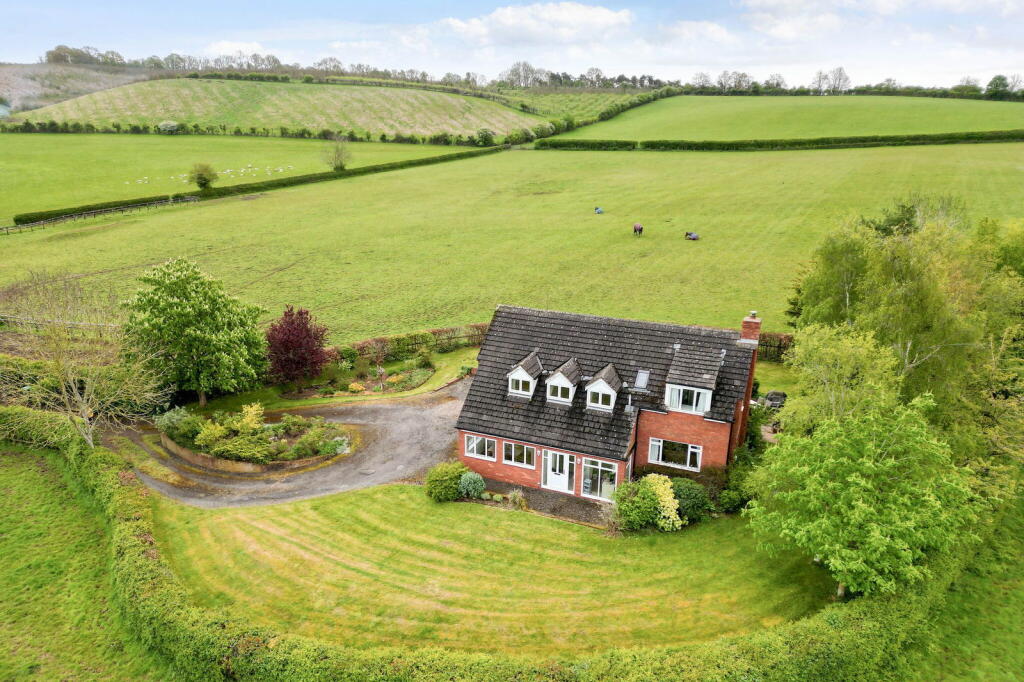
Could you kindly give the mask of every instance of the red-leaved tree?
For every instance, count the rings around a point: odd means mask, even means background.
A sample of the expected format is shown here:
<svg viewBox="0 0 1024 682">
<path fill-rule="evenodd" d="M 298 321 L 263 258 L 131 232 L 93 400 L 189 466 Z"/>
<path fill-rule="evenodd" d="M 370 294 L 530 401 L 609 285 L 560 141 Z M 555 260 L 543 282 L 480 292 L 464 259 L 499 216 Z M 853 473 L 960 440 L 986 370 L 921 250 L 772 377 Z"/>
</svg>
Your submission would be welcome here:
<svg viewBox="0 0 1024 682">
<path fill-rule="evenodd" d="M 280 318 L 271 324 L 267 331 L 268 355 L 271 376 L 275 381 L 288 382 L 317 376 L 329 359 L 329 351 L 324 346 L 328 331 L 326 326 L 319 324 L 309 311 L 301 308 L 297 310 L 288 305 Z"/>
</svg>

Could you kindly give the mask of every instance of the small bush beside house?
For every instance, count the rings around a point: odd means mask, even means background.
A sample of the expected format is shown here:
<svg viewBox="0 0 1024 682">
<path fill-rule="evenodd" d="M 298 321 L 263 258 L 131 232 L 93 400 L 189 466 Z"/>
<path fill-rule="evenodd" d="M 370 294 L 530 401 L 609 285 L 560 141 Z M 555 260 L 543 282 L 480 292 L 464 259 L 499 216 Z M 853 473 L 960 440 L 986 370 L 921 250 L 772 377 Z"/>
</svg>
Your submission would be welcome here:
<svg viewBox="0 0 1024 682">
<path fill-rule="evenodd" d="M 615 493 L 615 521 L 622 530 L 639 530 L 652 527 L 668 532 L 678 530 L 687 522 L 678 512 L 679 504 L 674 494 L 672 481 L 667 477 L 659 474 L 649 474 L 638 481 L 622 483 Z"/>
<path fill-rule="evenodd" d="M 468 472 L 468 468 L 460 462 L 451 461 L 440 463 L 431 468 L 425 479 L 425 491 L 428 497 L 436 502 L 449 502 L 459 499 L 461 478 L 464 473 Z"/>
<path fill-rule="evenodd" d="M 691 479 L 680 477 L 671 478 L 672 492 L 678 504 L 678 514 L 684 523 L 696 523 L 708 518 L 713 508 L 711 500 L 706 488 L 699 483 Z"/>
<path fill-rule="evenodd" d="M 469 499 L 480 499 L 485 489 L 485 485 L 482 477 L 478 473 L 467 471 L 461 475 L 459 482 L 459 493 L 461 497 Z"/>
</svg>

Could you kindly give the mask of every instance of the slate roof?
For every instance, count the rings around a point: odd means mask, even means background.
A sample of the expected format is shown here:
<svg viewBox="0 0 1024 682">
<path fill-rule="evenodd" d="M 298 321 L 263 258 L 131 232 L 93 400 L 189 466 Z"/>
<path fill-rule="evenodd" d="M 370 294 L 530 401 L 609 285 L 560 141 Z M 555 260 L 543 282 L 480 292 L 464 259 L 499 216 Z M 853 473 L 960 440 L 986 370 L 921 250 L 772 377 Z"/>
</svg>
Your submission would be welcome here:
<svg viewBox="0 0 1024 682">
<path fill-rule="evenodd" d="M 536 348 L 531 353 L 510 368 L 509 374 L 517 368 L 521 368 L 535 379 L 543 372 L 543 366 Z"/>
<path fill-rule="evenodd" d="M 621 388 L 623 383 L 615 369 L 614 365 L 610 363 L 604 367 L 588 381 L 588 386 L 598 380 L 602 380 L 614 391 L 618 392 Z"/>
<path fill-rule="evenodd" d="M 630 436 L 640 409 L 626 410 L 627 400 L 636 408 L 664 411 L 663 400 L 666 380 L 687 377 L 686 385 L 712 389 L 714 393 L 707 419 L 732 422 L 736 402 L 744 397 L 755 342 L 739 341 L 739 331 L 639 321 L 525 308 L 498 306 L 479 354 L 479 366 L 460 415 L 456 428 L 498 436 L 519 439 L 543 446 L 625 460 Z M 638 369 L 651 371 L 647 390 L 634 390 L 629 383 L 619 392 L 611 413 L 585 409 L 585 391 L 577 390 L 571 406 L 557 406 L 546 402 L 546 387 L 537 389 L 529 401 L 512 401 L 507 394 L 507 372 L 534 351 L 543 367 L 559 367 L 574 359 L 582 376 L 595 376 L 611 363 L 617 375 L 632 383 Z"/>
<path fill-rule="evenodd" d="M 582 375 L 579 365 L 575 358 L 570 358 L 553 371 L 551 375 L 560 374 L 566 378 L 566 380 L 574 385 L 578 383 Z"/>
</svg>

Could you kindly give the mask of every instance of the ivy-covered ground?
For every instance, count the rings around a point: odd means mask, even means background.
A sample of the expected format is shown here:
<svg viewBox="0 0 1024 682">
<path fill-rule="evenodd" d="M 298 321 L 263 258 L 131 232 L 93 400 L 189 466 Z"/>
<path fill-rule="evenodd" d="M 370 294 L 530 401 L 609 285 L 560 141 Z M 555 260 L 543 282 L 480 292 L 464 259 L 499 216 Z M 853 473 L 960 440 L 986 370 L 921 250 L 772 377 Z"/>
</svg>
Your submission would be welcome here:
<svg viewBox="0 0 1024 682">
<path fill-rule="evenodd" d="M 116 680 L 165 679 L 167 673 L 161 661 L 132 642 L 115 617 L 107 571 L 108 551 L 106 529 L 98 517 L 82 505 L 83 499 L 72 493 L 46 453 L 27 451 L 0 443 L 0 634 L 0 680 Z"/>
</svg>

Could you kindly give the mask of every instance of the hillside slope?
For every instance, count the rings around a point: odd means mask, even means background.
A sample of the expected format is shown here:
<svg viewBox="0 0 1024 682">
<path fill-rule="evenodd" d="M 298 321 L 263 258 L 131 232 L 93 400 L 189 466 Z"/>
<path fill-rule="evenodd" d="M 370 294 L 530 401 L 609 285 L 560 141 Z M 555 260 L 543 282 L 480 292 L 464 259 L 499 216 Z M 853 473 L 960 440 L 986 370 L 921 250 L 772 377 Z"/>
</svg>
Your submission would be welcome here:
<svg viewBox="0 0 1024 682">
<path fill-rule="evenodd" d="M 343 130 L 353 129 L 360 132 L 422 134 L 445 132 L 467 135 L 485 127 L 502 134 L 514 128 L 536 125 L 541 119 L 487 100 L 416 89 L 361 86 L 184 79 L 143 82 L 92 94 L 26 113 L 24 117 L 30 120 L 79 121 L 107 125 L 111 122 L 156 124 L 167 119 L 190 123 L 276 129 L 280 127 Z"/>
<path fill-rule="evenodd" d="M 876 96 L 818 97 L 770 97 L 678 96 L 661 100 L 623 113 L 613 119 L 567 133 L 563 137 L 598 139 L 652 140 L 657 139 L 721 140 L 800 138 L 976 131 L 1024 128 L 1024 105 L 1015 102 Z"/>
<path fill-rule="evenodd" d="M 76 65 L 39 64 L 0 64 L 0 96 L 9 101 L 11 108 L 15 111 L 52 104 L 68 99 L 134 82 L 148 78 L 150 72 L 141 68 L 109 67 L 95 67 Z"/>
</svg>

